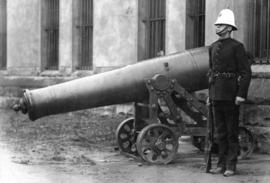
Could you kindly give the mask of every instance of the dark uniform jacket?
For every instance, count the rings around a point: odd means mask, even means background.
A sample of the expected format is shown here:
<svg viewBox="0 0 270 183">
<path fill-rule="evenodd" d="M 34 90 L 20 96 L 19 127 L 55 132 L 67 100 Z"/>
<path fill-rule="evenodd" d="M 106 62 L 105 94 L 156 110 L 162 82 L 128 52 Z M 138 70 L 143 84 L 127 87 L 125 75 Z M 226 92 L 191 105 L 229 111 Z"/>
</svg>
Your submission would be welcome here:
<svg viewBox="0 0 270 183">
<path fill-rule="evenodd" d="M 212 100 L 217 100 L 234 101 L 236 96 L 246 98 L 251 78 L 251 71 L 250 64 L 248 60 L 246 52 L 243 44 L 231 38 L 226 38 L 228 39 L 218 40 L 212 44 L 209 48 L 209 65 L 210 69 L 209 76 L 209 98 Z"/>
</svg>

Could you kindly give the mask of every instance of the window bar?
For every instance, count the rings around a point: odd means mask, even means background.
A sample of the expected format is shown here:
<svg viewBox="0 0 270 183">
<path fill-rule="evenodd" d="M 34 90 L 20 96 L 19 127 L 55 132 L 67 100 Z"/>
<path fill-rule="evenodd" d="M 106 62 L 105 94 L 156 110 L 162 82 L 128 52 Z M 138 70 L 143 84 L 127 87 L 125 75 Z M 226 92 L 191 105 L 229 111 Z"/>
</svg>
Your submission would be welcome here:
<svg viewBox="0 0 270 183">
<path fill-rule="evenodd" d="M 254 26 L 250 27 L 249 28 L 250 31 L 248 31 L 248 38 L 249 36 L 248 42 L 249 50 L 252 51 L 253 50 L 252 47 L 252 31 L 253 27 Z M 253 15 L 253 9 L 251 4 L 251 0 L 249 0 L 248 12 Z M 252 22 L 253 25 L 253 21 L 252 17 L 254 17 L 252 16 L 248 18 L 251 18 L 251 21 L 250 20 L 249 22 L 249 26 L 250 26 L 250 21 L 251 23 Z"/>
<path fill-rule="evenodd" d="M 79 69 L 81 58 L 81 11 L 82 13 L 81 6 L 82 8 L 81 3 L 82 3 L 81 0 L 78 0 L 78 17 L 76 29 L 78 36 L 78 51 L 77 55 L 78 61 L 75 66 L 76 69 Z"/>
<path fill-rule="evenodd" d="M 205 10 L 205 0 L 203 0 L 201 12 L 202 12 L 202 16 L 201 20 L 202 18 L 201 25 L 202 23 L 201 28 L 201 29 L 203 33 L 202 32 L 202 37 L 201 44 L 199 45 L 204 46 L 205 44 L 205 12 L 204 14 Z"/>
<path fill-rule="evenodd" d="M 90 69 L 91 67 L 92 58 L 91 57 L 92 53 L 91 55 L 92 50 L 91 45 L 90 39 L 91 41 L 91 21 L 92 17 L 90 12 L 92 12 L 91 9 L 92 6 L 91 3 L 92 0 L 88 0 L 88 7 L 87 5 L 88 9 L 88 37 L 87 41 L 88 47 L 87 51 L 88 55 L 87 69 Z"/>
<path fill-rule="evenodd" d="M 51 3 L 50 3 L 52 7 L 51 10 L 52 18 L 50 24 L 50 29 L 51 37 L 52 39 L 50 43 L 51 45 L 51 57 L 49 66 L 51 70 L 52 68 L 53 70 L 53 65 L 54 65 L 53 63 L 55 58 L 54 51 L 54 39 L 55 41 L 54 35 L 54 31 L 53 33 L 54 27 L 54 23 L 55 19 L 54 21 L 55 15 L 54 6 L 55 0 L 51 0 Z"/>
<path fill-rule="evenodd" d="M 7 25 L 6 27 L 7 23 L 6 21 L 7 11 L 7 1 L 5 0 L 1 0 L 0 6 L 1 10 L 1 16 L 2 14 L 1 20 L 2 22 L 1 27 L 2 25 L 1 30 L 2 35 L 0 35 L 1 46 L 0 55 L 0 70 L 5 69 L 6 69 L 6 64 L 7 66 L 6 60 L 7 56 L 6 55 L 6 49 L 7 45 L 6 40 L 7 39 L 6 37 L 7 27 L 6 29 Z"/>
<path fill-rule="evenodd" d="M 85 16 L 85 12 L 84 8 L 85 8 L 84 0 L 81 0 L 82 9 L 81 22 L 81 38 L 82 36 L 81 48 L 82 50 L 81 51 L 82 57 L 80 65 L 80 69 L 82 69 L 84 63 L 85 55 L 85 50 L 84 52 L 85 48 L 84 43 L 85 37 L 84 30 L 84 26 L 85 20 L 84 22 Z"/>
<path fill-rule="evenodd" d="M 149 13 L 150 11 L 150 16 L 148 18 L 149 23 L 150 27 L 149 25 L 149 31 L 148 29 L 149 33 L 148 32 L 149 36 L 149 39 L 150 37 L 149 44 L 149 55 L 151 59 L 152 56 L 152 47 L 151 45 L 153 44 L 153 40 L 152 35 L 153 37 L 152 28 L 153 30 L 152 25 L 153 27 L 151 19 L 153 16 L 153 11 L 152 4 L 153 0 L 149 0 L 149 5 L 150 9 Z"/>
<path fill-rule="evenodd" d="M 150 46 L 150 41 L 151 41 L 149 32 L 150 28 L 150 20 L 149 20 L 151 15 L 151 11 L 150 2 L 152 0 L 146 0 L 147 2 L 147 10 L 146 25 L 146 30 L 147 30 L 146 34 L 147 34 L 146 38 L 145 42 L 146 40 L 146 55 L 149 59 L 150 57 L 150 48 L 149 44 Z"/>
<path fill-rule="evenodd" d="M 261 30 L 263 39 L 261 39 L 262 48 L 261 52 L 262 51 L 263 64 L 264 63 L 266 63 L 266 44 L 265 42 L 267 38 L 266 35 L 267 37 L 266 23 L 267 25 L 266 19 L 267 21 L 266 17 L 267 19 L 266 8 L 267 4 L 265 3 L 268 3 L 264 0 L 261 1 L 263 1 L 262 8 L 262 22 L 263 22 L 261 27 L 263 28 Z"/>
<path fill-rule="evenodd" d="M 159 24 L 159 37 L 161 38 L 160 41 L 160 45 L 159 50 L 160 54 L 161 54 L 161 51 L 164 52 L 163 47 L 163 43 L 164 45 L 163 40 L 163 32 L 162 34 L 163 30 L 163 21 L 165 20 L 161 20 Z M 163 18 L 163 15 L 162 8 L 163 10 L 165 6 L 163 6 L 163 0 L 160 0 L 159 7 L 160 17 Z M 163 55 L 161 55 L 159 55 L 161 56 Z"/>
<path fill-rule="evenodd" d="M 54 33 L 55 23 L 55 0 L 51 0 L 52 10 L 51 8 L 52 15 L 52 19 L 50 23 L 52 25 L 50 25 L 52 40 L 52 42 L 50 43 L 52 47 L 51 51 L 52 57 L 52 59 L 50 61 L 50 69 L 53 69 L 54 68 L 55 54 L 55 37 Z"/>
<path fill-rule="evenodd" d="M 56 46 L 57 48 L 56 43 L 57 43 L 56 38 L 56 33 L 57 17 L 57 9 L 56 5 L 57 1 L 56 3 L 57 0 L 53 0 L 53 16 L 52 29 L 53 43 L 52 41 L 53 49 L 52 51 L 53 55 L 53 59 L 51 61 L 51 65 L 52 69 L 57 69 L 55 68 L 56 66 L 57 59 L 57 55 L 56 51 L 57 53 Z"/>
<path fill-rule="evenodd" d="M 80 53 L 79 51 L 80 57 L 79 68 L 81 68 L 83 57 L 83 28 L 82 30 L 83 22 L 83 0 L 80 0 L 80 13 L 81 11 L 80 16 L 80 25 L 79 29 L 80 33 Z"/>
<path fill-rule="evenodd" d="M 88 18 L 89 20 L 88 13 L 88 1 L 90 0 L 85 0 L 85 29 L 84 27 L 85 31 L 85 37 L 86 39 L 84 40 L 85 44 L 85 55 L 84 66 L 84 70 L 88 69 L 87 68 L 88 60 L 89 49 L 88 48 Z"/>
<path fill-rule="evenodd" d="M 255 21 L 254 28 L 255 32 L 254 32 L 255 34 L 254 35 L 255 45 L 254 43 L 255 49 L 254 48 L 255 52 L 255 55 L 258 61 L 256 62 L 260 63 L 259 54 L 259 48 L 258 39 L 257 35 L 259 34 L 258 30 L 259 32 L 259 9 L 260 7 L 258 3 L 259 3 L 259 0 L 256 0 L 255 7 L 255 18 L 256 16 Z"/>
<path fill-rule="evenodd" d="M 93 0 L 89 0 L 89 28 L 88 26 L 89 33 L 89 37 L 88 41 L 89 49 L 88 48 L 89 56 L 88 67 L 89 69 L 92 68 L 92 18 L 93 20 L 92 11 L 93 13 L 92 6 L 93 8 L 92 4 Z"/>
<path fill-rule="evenodd" d="M 160 16 L 162 19 L 160 22 L 160 26 L 161 26 L 159 30 L 160 30 L 160 39 L 161 37 L 160 41 L 161 39 L 160 52 L 161 50 L 163 55 L 165 54 L 164 51 L 165 53 L 164 48 L 164 43 L 165 45 L 164 41 L 163 32 L 164 19 L 163 10 L 161 9 L 164 9 L 164 12 L 166 7 L 164 4 L 165 0 L 161 0 L 160 6 L 161 10 L 160 12 L 161 12 Z"/>
<path fill-rule="evenodd" d="M 196 48 L 199 44 L 199 22 L 200 24 L 199 19 L 200 15 L 200 11 L 199 7 L 200 9 L 200 4 L 201 0 L 197 0 L 196 4 L 195 17 L 196 26 L 195 24 L 195 30 L 196 36 L 195 34 L 196 45 L 197 43 Z"/>
<path fill-rule="evenodd" d="M 51 59 L 51 49 L 52 51 L 51 46 L 52 41 L 51 30 L 51 26 L 52 16 L 53 16 L 51 11 L 52 7 L 52 5 L 51 0 L 49 0 L 48 3 L 48 8 L 47 13 L 49 13 L 49 18 L 47 23 L 48 35 L 47 33 L 48 37 L 48 42 L 47 40 L 48 48 L 48 53 L 47 57 L 48 55 L 46 66 L 48 71 L 50 69 L 51 61 L 52 57 Z"/>
<path fill-rule="evenodd" d="M 90 67 L 93 67 L 93 55 L 92 57 L 93 53 L 93 0 L 91 0 L 90 3 L 91 7 L 90 8 L 91 14 L 90 12 L 91 17 L 90 22 L 90 38 L 92 39 L 89 39 L 90 45 L 90 54 L 91 52 L 90 57 L 91 57 L 90 60 L 91 60 Z"/>
<path fill-rule="evenodd" d="M 198 20 L 199 16 L 198 7 L 199 9 L 199 5 L 198 2 L 199 4 L 198 0 L 195 0 L 195 10 L 194 14 L 195 18 L 194 16 L 195 20 L 195 32 L 194 30 L 195 36 L 194 34 L 195 40 L 196 46 L 197 46 L 199 41 L 198 40 L 198 32 L 199 28 L 198 27 L 199 21 Z"/>
<path fill-rule="evenodd" d="M 150 35 L 150 39 L 151 41 L 149 47 L 150 45 L 150 56 L 151 58 L 154 57 L 154 50 L 153 46 L 155 41 L 154 32 L 154 22 L 150 20 L 150 32 L 151 30 Z"/>
<path fill-rule="evenodd" d="M 55 18 L 54 33 L 54 40 L 55 38 L 54 43 L 55 48 L 54 51 L 55 56 L 54 65 L 54 69 L 56 70 L 58 67 L 59 60 L 58 58 L 58 54 L 59 46 L 58 48 L 59 38 L 58 40 L 59 36 L 59 27 L 58 29 L 59 25 L 59 0 L 53 0 L 55 1 L 55 5 L 54 9 L 55 11 L 55 15 L 54 20 Z"/>
<path fill-rule="evenodd" d="M 85 0 L 82 0 L 82 24 L 81 28 L 82 32 L 82 55 L 83 55 L 80 67 L 81 67 L 82 71 L 83 69 L 86 55 L 85 48 L 85 38 L 86 40 L 85 33 L 85 21 L 86 17 L 85 12 L 86 14 L 85 9 Z"/>
<path fill-rule="evenodd" d="M 159 33 L 159 24 L 160 20 L 156 20 L 155 23 L 155 29 L 156 43 L 155 48 L 156 46 L 155 53 L 155 57 L 156 57 L 159 50 L 159 44 L 160 40 Z M 159 0 L 157 0 L 155 3 L 156 9 L 155 7 L 156 13 L 156 18 L 160 18 L 159 13 Z"/>
<path fill-rule="evenodd" d="M 48 1 L 46 1 L 46 25 L 45 29 L 46 33 L 46 56 L 45 69 L 48 70 L 49 64 L 50 46 L 50 33 L 49 24 L 51 17 L 51 13 L 49 12 L 50 6 L 50 2 Z"/>
<path fill-rule="evenodd" d="M 262 28 L 263 26 L 262 27 L 263 23 L 263 0 L 259 0 L 261 1 L 260 8 L 260 24 L 259 28 L 260 26 L 259 32 L 260 30 L 260 34 L 259 47 L 259 56 L 262 64 L 262 51 L 263 47 L 262 46 L 263 32 Z"/>
<path fill-rule="evenodd" d="M 87 0 L 83 0 L 84 2 L 84 11 L 83 11 L 84 13 L 83 17 L 84 17 L 83 27 L 83 31 L 84 37 L 83 42 L 84 46 L 83 44 L 84 51 L 83 49 L 84 53 L 84 57 L 82 67 L 83 71 L 85 69 L 85 65 L 87 57 L 87 50 L 88 52 L 86 43 L 87 37 L 86 31 L 87 25 Z"/>
<path fill-rule="evenodd" d="M 153 20 L 155 17 L 154 2 L 156 0 L 152 0 L 151 7 L 152 12 L 152 16 L 150 17 L 151 25 L 151 36 L 152 34 L 151 39 L 151 43 L 150 47 L 151 51 L 151 57 L 154 57 L 155 56 L 154 51 L 155 53 L 155 46 L 154 48 L 155 44 L 155 22 Z"/>
<path fill-rule="evenodd" d="M 256 23 L 257 19 L 256 16 L 257 4 L 257 0 L 255 0 L 255 2 L 252 0 L 251 0 L 253 3 L 254 8 L 253 9 L 253 19 L 254 23 L 253 21 L 252 32 L 252 49 L 254 57 L 257 57 L 256 52 L 256 37 L 255 39 L 256 31 L 255 33 L 256 29 Z"/>
<path fill-rule="evenodd" d="M 155 57 L 156 55 L 156 40 L 157 42 L 156 35 L 156 20 L 155 22 L 156 16 L 156 8 L 155 4 L 156 6 L 156 2 L 155 0 L 151 1 L 153 2 L 152 4 L 153 12 L 153 16 L 151 20 L 152 21 L 153 41 L 152 49 L 153 47 L 152 52 L 152 57 Z"/>
<path fill-rule="evenodd" d="M 162 24 L 162 31 L 163 29 L 162 35 L 162 39 L 163 37 L 162 41 L 163 53 L 165 56 L 165 39 L 166 25 L 165 18 L 166 20 L 166 1 L 164 0 L 162 2 L 164 8 L 162 8 L 162 15 L 163 19 Z"/>
<path fill-rule="evenodd" d="M 87 18 L 86 25 L 87 23 L 86 32 L 87 37 L 86 41 L 86 45 L 87 45 L 86 47 L 87 49 L 86 48 L 87 52 L 86 50 L 87 57 L 85 65 L 85 69 L 88 69 L 89 57 L 89 43 L 88 45 L 89 41 L 88 42 L 89 38 L 89 0 L 86 0 L 86 12 L 87 10 L 86 14 Z"/>
<path fill-rule="evenodd" d="M 89 43 L 88 45 L 89 41 L 88 42 L 89 38 L 89 24 L 90 26 L 89 21 L 89 17 L 90 19 L 89 14 L 89 1 L 91 0 L 87 0 L 87 7 L 86 5 L 87 9 L 86 7 L 87 11 L 87 31 L 86 29 L 87 35 L 86 43 L 87 47 L 87 61 L 85 65 L 85 69 L 88 69 L 89 61 Z"/>
<path fill-rule="evenodd" d="M 55 0 L 51 0 L 52 10 L 51 8 L 52 15 L 52 19 L 50 23 L 51 24 L 50 26 L 51 32 L 52 42 L 50 43 L 52 47 L 51 52 L 52 56 L 50 61 L 50 65 L 49 65 L 52 70 L 54 69 L 54 62 L 56 61 L 55 58 L 55 36 L 54 32 L 56 20 L 55 19 L 55 13 L 56 15 L 55 8 Z"/>
<path fill-rule="evenodd" d="M 82 40 L 82 51 L 81 55 L 82 53 L 82 58 L 80 66 L 81 71 L 83 68 L 85 57 L 85 32 L 84 27 L 85 29 L 84 25 L 85 27 L 85 0 L 81 0 L 82 2 L 82 16 L 81 14 L 82 20 L 81 24 Z"/>
<path fill-rule="evenodd" d="M 87 13 L 87 1 L 89 0 L 84 0 L 84 13 L 85 13 L 84 17 L 85 15 L 84 20 L 85 18 L 84 25 L 84 37 L 85 35 L 84 44 L 84 48 L 85 56 L 83 66 L 84 71 L 86 66 L 87 60 L 87 56 L 88 52 L 87 45 L 87 38 L 88 40 L 87 33 L 87 18 L 88 20 Z"/>
<path fill-rule="evenodd" d="M 270 20 L 270 14 L 269 16 L 270 12 L 270 3 L 268 0 L 267 5 L 267 13 L 266 17 L 267 15 L 266 22 L 266 27 L 267 31 L 266 29 L 267 32 L 266 45 L 267 43 L 266 48 L 267 53 L 266 55 L 267 59 L 267 63 L 270 63 L 269 56 L 270 49 L 269 46 L 270 37 L 269 39 L 270 24 L 269 22 Z"/>
<path fill-rule="evenodd" d="M 195 22 L 195 29 L 194 34 L 195 34 L 194 36 L 196 47 L 199 43 L 198 36 L 198 32 L 199 28 L 198 27 L 199 21 L 198 19 L 200 15 L 199 14 L 199 1 L 197 0 L 195 0 L 195 9 L 194 14 L 195 18 L 194 16 Z"/>
<path fill-rule="evenodd" d="M 79 40 L 78 55 L 78 62 L 77 69 L 79 69 L 81 64 L 82 56 L 82 29 L 81 31 L 82 23 L 82 0 L 77 1 L 79 2 L 79 7 L 78 5 L 79 12 L 78 27 Z"/>
<path fill-rule="evenodd" d="M 155 34 L 154 32 L 155 38 L 154 53 L 154 55 L 152 56 L 156 57 L 157 55 L 158 48 L 159 44 L 158 29 L 158 25 L 159 21 L 157 20 L 153 20 L 154 22 L 154 30 Z M 155 19 L 158 18 L 159 18 L 158 15 L 158 0 L 154 1 Z"/>
</svg>

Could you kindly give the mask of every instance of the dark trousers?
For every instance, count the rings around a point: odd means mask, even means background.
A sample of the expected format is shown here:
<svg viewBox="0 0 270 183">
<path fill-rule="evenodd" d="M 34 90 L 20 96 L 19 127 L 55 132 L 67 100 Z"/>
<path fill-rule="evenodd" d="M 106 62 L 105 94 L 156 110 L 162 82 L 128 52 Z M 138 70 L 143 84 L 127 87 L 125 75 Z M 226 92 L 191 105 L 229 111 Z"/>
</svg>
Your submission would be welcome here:
<svg viewBox="0 0 270 183">
<path fill-rule="evenodd" d="M 236 167 L 238 152 L 239 145 L 238 144 L 238 138 L 239 116 L 239 106 L 235 105 L 234 101 L 214 101 L 213 104 L 214 109 L 213 107 L 214 118 L 216 130 L 217 140 L 219 148 L 219 157 L 217 166 L 220 167 L 235 171 Z"/>
</svg>

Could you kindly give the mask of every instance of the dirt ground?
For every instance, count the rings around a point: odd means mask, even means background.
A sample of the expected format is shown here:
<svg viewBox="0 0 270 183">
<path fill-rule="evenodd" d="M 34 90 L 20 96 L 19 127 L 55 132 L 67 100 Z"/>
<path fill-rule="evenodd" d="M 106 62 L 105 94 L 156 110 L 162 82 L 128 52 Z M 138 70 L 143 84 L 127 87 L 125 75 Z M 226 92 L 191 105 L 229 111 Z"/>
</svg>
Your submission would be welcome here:
<svg viewBox="0 0 270 183">
<path fill-rule="evenodd" d="M 167 165 L 152 165 L 144 162 L 137 158 L 135 159 L 121 154 L 117 149 L 114 135 L 117 124 L 127 117 L 126 115 L 101 114 L 89 111 L 71 113 L 43 118 L 34 122 L 29 121 L 27 116 L 4 109 L 0 109 L 0 182 L 3 183 L 72 183 L 78 182 L 97 183 L 164 183 L 164 182 L 177 183 L 183 182 L 188 183 L 221 183 L 225 182 L 236 183 L 270 183 L 270 155 L 254 154 L 248 159 L 239 161 L 237 176 L 226 178 L 221 175 L 213 175 L 204 173 L 205 168 L 203 154 L 190 144 L 190 138 L 181 138 L 177 156 L 173 162 Z"/>
</svg>

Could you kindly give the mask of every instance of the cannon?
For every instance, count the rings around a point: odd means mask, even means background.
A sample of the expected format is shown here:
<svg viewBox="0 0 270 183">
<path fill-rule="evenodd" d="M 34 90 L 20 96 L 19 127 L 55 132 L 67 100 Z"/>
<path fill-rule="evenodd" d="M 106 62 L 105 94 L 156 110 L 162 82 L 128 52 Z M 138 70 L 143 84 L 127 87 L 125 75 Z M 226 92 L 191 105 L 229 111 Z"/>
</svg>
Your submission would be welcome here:
<svg viewBox="0 0 270 183">
<path fill-rule="evenodd" d="M 178 138 L 183 135 L 189 135 L 194 137 L 195 141 L 195 145 L 203 146 L 206 133 L 206 125 L 207 109 L 204 103 L 198 100 L 192 92 L 208 88 L 208 84 L 207 72 L 208 70 L 208 47 L 203 47 L 184 51 L 178 53 L 151 59 L 114 70 L 42 88 L 31 90 L 25 90 L 23 96 L 13 108 L 17 111 L 21 111 L 28 114 L 31 120 L 35 120 L 44 116 L 97 107 L 118 104 L 133 102 L 135 109 L 134 117 L 127 119 L 120 123 L 116 131 L 116 137 L 120 150 L 124 153 L 139 155 L 145 160 L 152 163 L 168 163 L 173 160 L 178 148 Z M 182 115 L 184 114 L 191 117 L 196 123 L 187 123 Z M 250 151 L 249 147 L 245 152 Z"/>
</svg>

